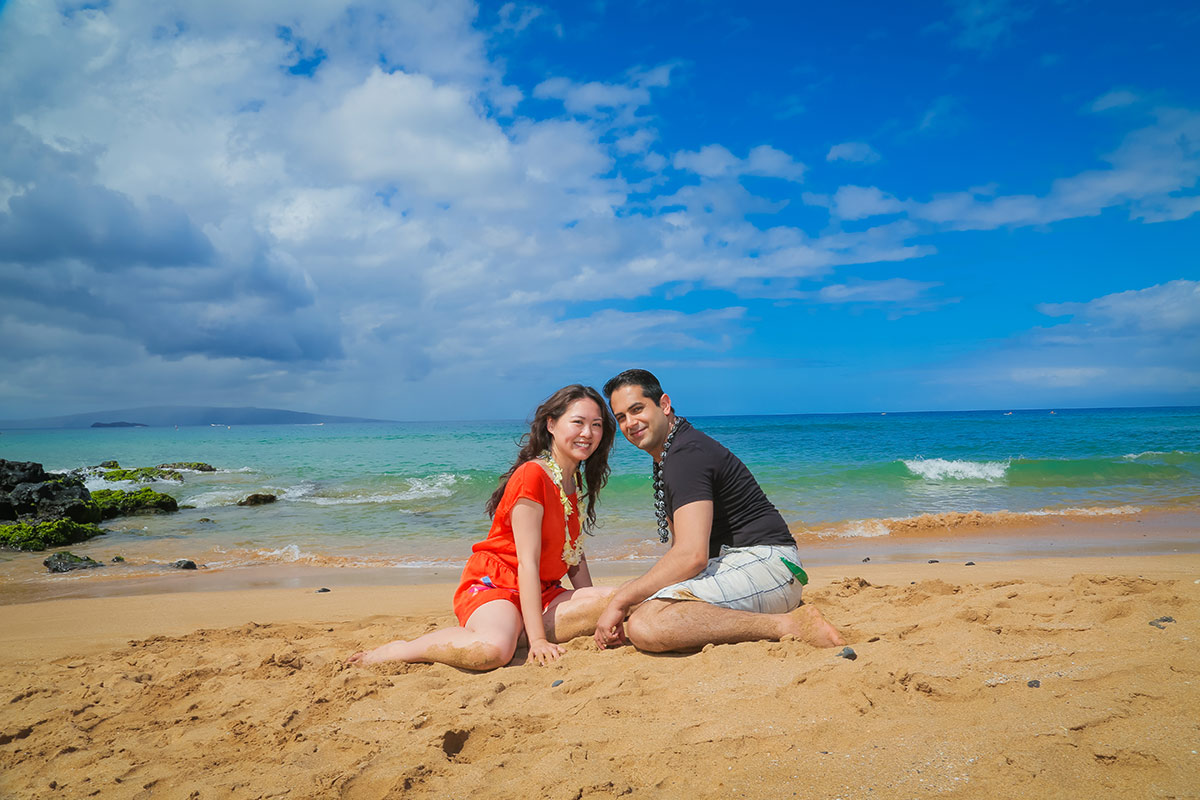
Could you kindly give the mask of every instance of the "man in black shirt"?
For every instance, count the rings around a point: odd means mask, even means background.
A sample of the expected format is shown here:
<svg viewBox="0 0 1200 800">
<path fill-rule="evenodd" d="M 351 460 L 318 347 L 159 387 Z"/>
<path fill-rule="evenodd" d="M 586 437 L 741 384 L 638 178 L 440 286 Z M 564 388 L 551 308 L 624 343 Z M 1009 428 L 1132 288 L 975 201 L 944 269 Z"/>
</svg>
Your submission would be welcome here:
<svg viewBox="0 0 1200 800">
<path fill-rule="evenodd" d="M 707 644 L 779 639 L 787 635 L 824 647 L 845 644 L 838 632 L 813 606 L 801 604 L 801 589 L 808 579 L 801 568 L 795 542 L 784 521 L 744 464 L 723 446 L 675 415 L 670 399 L 652 373 L 634 369 L 618 374 L 603 387 L 625 438 L 654 458 L 654 488 L 660 540 L 672 543 L 667 553 L 644 575 L 622 585 L 599 620 L 594 638 L 601 649 L 621 641 L 624 633 L 637 648 L 654 652 L 694 650 Z"/>
</svg>

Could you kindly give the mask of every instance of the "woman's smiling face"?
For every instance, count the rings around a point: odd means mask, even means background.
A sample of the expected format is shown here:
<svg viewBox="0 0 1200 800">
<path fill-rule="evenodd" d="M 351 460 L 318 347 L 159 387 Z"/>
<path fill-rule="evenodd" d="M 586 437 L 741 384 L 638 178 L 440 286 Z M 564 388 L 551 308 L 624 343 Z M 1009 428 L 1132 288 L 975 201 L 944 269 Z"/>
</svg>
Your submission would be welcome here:
<svg viewBox="0 0 1200 800">
<path fill-rule="evenodd" d="M 588 458 L 595 450 L 602 440 L 604 429 L 603 412 L 594 400 L 585 397 L 574 401 L 568 405 L 565 411 L 560 417 L 547 420 L 547 429 L 552 438 L 552 447 L 554 458 L 562 465 L 566 462 L 573 465 Z"/>
</svg>

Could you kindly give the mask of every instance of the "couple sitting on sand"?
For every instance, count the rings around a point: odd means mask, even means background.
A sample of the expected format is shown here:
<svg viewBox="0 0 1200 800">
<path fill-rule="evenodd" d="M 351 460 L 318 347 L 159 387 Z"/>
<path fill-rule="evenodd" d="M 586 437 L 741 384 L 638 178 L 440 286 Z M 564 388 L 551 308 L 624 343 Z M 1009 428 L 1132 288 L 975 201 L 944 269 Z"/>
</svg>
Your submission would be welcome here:
<svg viewBox="0 0 1200 800">
<path fill-rule="evenodd" d="M 627 640 L 643 651 L 693 651 L 707 644 L 780 639 L 789 634 L 814 646 L 838 646 L 845 642 L 814 606 L 801 604 L 802 584 L 807 583 L 794 541 L 783 519 L 743 463 L 728 450 L 675 414 L 671 401 L 653 374 L 636 368 L 616 375 L 603 387 L 617 424 L 630 442 L 653 457 L 654 500 L 660 540 L 671 547 L 649 571 L 614 590 L 593 586 L 583 550 L 582 532 L 594 525 L 597 496 L 609 477 L 608 455 L 615 436 L 613 420 L 595 389 L 576 384 L 562 388 L 539 406 L 515 463 L 486 505 L 493 522 L 487 538 L 474 546 L 452 604 L 461 626 L 437 630 L 409 641 L 399 640 L 351 656 L 350 662 L 438 662 L 478 671 L 508 665 L 522 640 L 528 645 L 528 662 L 546 664 L 566 652 L 560 643 L 590 632 L 601 650 Z M 579 511 L 581 490 L 587 501 L 585 523 Z M 574 590 L 566 590 L 559 581 L 569 575 Z"/>
</svg>

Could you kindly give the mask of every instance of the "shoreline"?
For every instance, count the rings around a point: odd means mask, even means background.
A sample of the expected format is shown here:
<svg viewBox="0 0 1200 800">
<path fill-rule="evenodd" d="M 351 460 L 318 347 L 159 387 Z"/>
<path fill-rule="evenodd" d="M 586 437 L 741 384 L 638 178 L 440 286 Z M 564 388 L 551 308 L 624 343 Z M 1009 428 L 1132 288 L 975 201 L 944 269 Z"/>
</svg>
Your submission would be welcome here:
<svg viewBox="0 0 1200 800">
<path fill-rule="evenodd" d="M 1062 557 L 1073 558 L 1200 553 L 1200 514 L 1190 507 L 1113 516 L 1085 517 L 1032 517 L 1012 514 L 998 522 L 996 517 L 984 514 L 982 526 L 972 514 L 940 515 L 887 536 L 837 537 L 801 532 L 794 533 L 805 568 L 864 562 L 880 564 L 923 564 L 932 559 L 945 562 L 984 562 Z M 162 565 L 132 564 L 51 576 L 40 563 L 48 551 L 0 565 L 0 607 L 58 598 L 84 598 L 272 588 L 330 587 L 456 584 L 465 559 L 424 566 L 381 566 L 279 561 L 275 563 L 212 567 L 199 560 L 200 570 L 175 570 Z M 639 575 L 646 570 L 667 547 L 646 540 L 637 551 L 642 557 L 588 561 L 595 578 Z M 95 539 L 84 547 L 67 548 L 106 561 L 119 550 Z M 945 518 L 956 524 L 951 527 L 927 523 Z"/>
</svg>

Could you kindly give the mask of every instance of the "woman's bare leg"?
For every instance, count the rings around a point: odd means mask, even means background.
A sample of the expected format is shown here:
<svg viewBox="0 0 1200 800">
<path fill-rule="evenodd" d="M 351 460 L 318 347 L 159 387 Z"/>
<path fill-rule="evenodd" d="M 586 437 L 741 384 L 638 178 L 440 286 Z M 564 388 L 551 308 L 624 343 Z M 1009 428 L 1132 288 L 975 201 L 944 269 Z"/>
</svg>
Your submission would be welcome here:
<svg viewBox="0 0 1200 800">
<path fill-rule="evenodd" d="M 397 640 L 368 651 L 359 652 L 350 657 L 346 663 L 376 663 L 390 661 L 399 661 L 413 663 L 443 663 L 460 668 L 483 671 L 503 666 L 511 661 L 519 637 L 524 628 L 518 608 L 508 600 L 493 600 L 479 607 L 462 627 L 445 628 L 430 632 L 413 640 Z"/>
<path fill-rule="evenodd" d="M 579 636 L 590 636 L 594 634 L 599 615 L 604 611 L 615 592 L 614 588 L 593 586 L 565 592 L 554 599 L 543 614 L 543 619 L 549 642 L 563 643 Z"/>
</svg>

